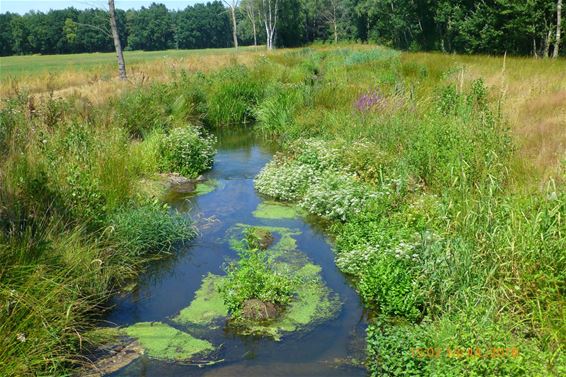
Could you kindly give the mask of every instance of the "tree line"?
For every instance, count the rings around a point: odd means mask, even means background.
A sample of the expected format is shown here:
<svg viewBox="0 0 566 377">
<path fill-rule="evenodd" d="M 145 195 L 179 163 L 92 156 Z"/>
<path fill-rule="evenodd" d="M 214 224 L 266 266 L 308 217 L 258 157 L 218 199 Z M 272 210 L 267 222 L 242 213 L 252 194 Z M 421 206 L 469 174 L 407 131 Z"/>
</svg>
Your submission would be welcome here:
<svg viewBox="0 0 566 377">
<path fill-rule="evenodd" d="M 149 50 L 235 47 L 239 45 L 265 44 L 269 47 L 294 47 L 317 41 L 337 42 L 342 41 L 372 42 L 407 50 L 438 50 L 448 52 L 550 56 L 558 53 L 564 28 L 561 18 L 563 12 L 561 0 L 355 0 L 223 0 L 187 6 L 184 10 L 169 10 L 165 5 L 156 3 L 140 9 L 116 10 L 115 16 L 122 46 L 127 50 Z M 37 54 L 51 54 L 114 51 L 114 45 L 108 23 L 108 9 L 91 9 L 79 10 L 71 8 L 46 12 L 30 12 L 24 15 L 9 13 L 0 14 L 0 55 Z"/>
</svg>

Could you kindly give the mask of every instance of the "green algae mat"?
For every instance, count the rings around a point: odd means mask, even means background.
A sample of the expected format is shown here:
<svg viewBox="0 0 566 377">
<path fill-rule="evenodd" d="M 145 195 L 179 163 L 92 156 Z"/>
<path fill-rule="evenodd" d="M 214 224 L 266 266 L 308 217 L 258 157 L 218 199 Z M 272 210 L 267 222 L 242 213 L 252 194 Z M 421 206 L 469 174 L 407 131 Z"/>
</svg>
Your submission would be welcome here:
<svg viewBox="0 0 566 377">
<path fill-rule="evenodd" d="M 174 322 L 185 325 L 193 324 L 200 325 L 210 325 L 218 319 L 227 317 L 228 311 L 224 305 L 223 300 L 217 288 L 222 280 L 221 276 L 210 274 L 203 279 L 202 284 L 195 294 L 195 298 L 187 308 L 181 310 L 180 314 L 173 319 Z"/>
<path fill-rule="evenodd" d="M 212 352 L 215 348 L 209 341 L 196 338 L 187 333 L 181 331 L 161 322 L 140 322 L 124 329 L 124 333 L 138 341 L 143 349 L 145 354 L 156 359 L 174 361 L 186 361 L 197 355 L 201 355 Z"/>
<path fill-rule="evenodd" d="M 194 192 L 195 192 L 197 196 L 204 195 L 209 193 L 213 191 L 219 186 L 218 181 L 214 180 L 206 180 L 208 181 L 200 182 L 198 183 Z"/>
<path fill-rule="evenodd" d="M 257 208 L 253 213 L 254 217 L 265 219 L 293 219 L 298 217 L 299 213 L 297 209 L 293 206 L 287 205 L 272 201 L 267 201 L 259 204 Z"/>
<path fill-rule="evenodd" d="M 331 318 L 339 311 L 341 304 L 336 294 L 327 287 L 320 275 L 321 267 L 310 262 L 306 255 L 298 250 L 294 236 L 301 233 L 296 230 L 280 227 L 254 226 L 254 228 L 279 234 L 279 241 L 267 250 L 275 268 L 279 271 L 290 275 L 301 282 L 297 286 L 294 299 L 279 317 L 269 322 L 261 322 L 246 320 L 228 321 L 231 330 L 242 335 L 266 335 L 278 340 L 286 333 L 301 331 Z M 218 289 L 225 277 L 209 274 L 204 279 L 192 302 L 172 320 L 181 325 L 191 325 L 206 326 L 211 329 L 216 327 L 219 322 L 227 319 L 228 313 Z M 240 241 L 236 235 L 251 225 L 237 224 L 229 233 L 231 247 L 236 247 Z"/>
</svg>

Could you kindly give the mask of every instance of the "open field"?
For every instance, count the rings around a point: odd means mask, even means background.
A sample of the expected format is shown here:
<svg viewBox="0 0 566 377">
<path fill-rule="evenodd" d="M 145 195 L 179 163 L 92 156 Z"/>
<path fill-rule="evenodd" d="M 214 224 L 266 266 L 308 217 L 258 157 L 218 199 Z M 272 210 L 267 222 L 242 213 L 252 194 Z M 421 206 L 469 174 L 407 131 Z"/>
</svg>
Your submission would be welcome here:
<svg viewBox="0 0 566 377">
<path fill-rule="evenodd" d="M 21 57 L 24 69 L 12 80 L 1 79 L 0 140 L 0 301 L 8 305 L 0 314 L 0 375 L 61 374 L 84 361 L 80 355 L 102 341 L 89 331 L 106 298 L 136 278 L 145 265 L 156 257 L 167 258 L 177 242 L 195 237 L 186 218 L 168 214 L 159 194 L 159 178 L 172 171 L 194 178 L 211 167 L 215 155 L 213 132 L 247 124 L 246 132 L 278 142 L 278 153 L 254 179 L 257 192 L 324 220 L 324 232 L 335 241 L 335 264 L 350 279 L 369 314 L 366 367 L 372 376 L 425 375 L 565 375 L 564 316 L 566 181 L 566 61 L 401 52 L 369 44 L 278 50 L 272 53 L 249 50 L 192 51 L 185 56 L 134 53 L 140 59 L 128 61 L 129 81 L 118 82 L 111 64 L 82 55 L 85 69 L 63 69 L 50 75 L 33 67 L 36 57 Z M 258 297 L 251 287 L 268 287 L 261 295 L 283 306 L 294 298 L 293 292 L 278 289 L 289 284 L 273 276 L 263 258 L 255 259 L 243 252 L 239 265 L 228 272 L 236 294 L 222 300 L 241 311 L 244 300 Z"/>
<path fill-rule="evenodd" d="M 106 72 L 107 77 L 112 77 L 112 70 L 116 64 L 116 55 L 113 51 L 108 53 L 91 53 L 60 55 L 30 55 L 20 56 L 0 57 L 0 80 L 4 81 L 10 78 L 21 80 L 37 75 L 59 73 L 65 71 L 81 71 Z M 130 65 L 135 66 L 140 63 L 148 63 L 156 60 L 160 61 L 165 60 L 181 60 L 201 56 L 223 54 L 231 54 L 236 53 L 235 49 L 225 48 L 227 49 L 183 50 L 145 51 L 125 51 L 124 54 L 126 60 Z M 245 52 L 255 49 L 252 47 L 241 47 L 239 52 Z"/>
</svg>

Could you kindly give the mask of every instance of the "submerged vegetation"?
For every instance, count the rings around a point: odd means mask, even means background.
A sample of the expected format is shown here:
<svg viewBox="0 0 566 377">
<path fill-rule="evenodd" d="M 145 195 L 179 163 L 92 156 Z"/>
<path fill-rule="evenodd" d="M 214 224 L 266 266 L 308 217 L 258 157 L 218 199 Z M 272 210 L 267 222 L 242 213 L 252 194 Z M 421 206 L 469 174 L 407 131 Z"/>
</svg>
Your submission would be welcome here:
<svg viewBox="0 0 566 377">
<path fill-rule="evenodd" d="M 214 150 L 209 128 L 254 123 L 254 131 L 280 142 L 281 150 L 254 180 L 258 192 L 289 204 L 263 203 L 253 214 L 260 219 L 296 217 L 295 205 L 305 212 L 324 218 L 326 229 L 335 240 L 337 267 L 350 276 L 369 313 L 367 370 L 373 375 L 564 375 L 563 324 L 566 237 L 563 150 L 533 167 L 522 155 L 526 147 L 507 116 L 505 92 L 494 91 L 494 80 L 464 79 L 464 71 L 457 58 L 404 55 L 385 48 L 300 49 L 260 57 L 247 66 L 236 64 L 212 73 L 173 72 L 171 81 L 131 88 L 103 103 L 95 104 L 78 93 L 61 100 L 53 96 L 37 99 L 21 91 L 2 102 L 0 113 L 0 327 L 0 375 L 62 374 L 81 359 L 76 356 L 92 343 L 86 334 L 109 294 L 140 272 L 146 259 L 195 234 L 186 218 L 172 212 L 146 187 L 162 173 L 179 173 L 193 178 L 211 167 Z M 319 268 L 297 250 L 293 229 L 258 227 L 277 236 L 273 245 L 264 250 L 252 242 L 228 271 L 228 277 L 206 276 L 193 302 L 172 321 L 181 325 L 204 325 L 240 312 L 246 299 L 266 300 L 281 307 L 281 313 L 269 326 L 254 321 L 241 332 L 279 336 L 335 315 L 340 303 L 323 282 Z M 209 347 L 164 324 L 138 324 L 137 331 L 163 325 L 179 343 L 168 338 L 151 347 L 156 356 L 173 348 L 189 352 Z M 422 349 L 436 350 L 434 358 L 417 352 Z M 565 81 L 557 74 L 555 86 Z"/>
</svg>

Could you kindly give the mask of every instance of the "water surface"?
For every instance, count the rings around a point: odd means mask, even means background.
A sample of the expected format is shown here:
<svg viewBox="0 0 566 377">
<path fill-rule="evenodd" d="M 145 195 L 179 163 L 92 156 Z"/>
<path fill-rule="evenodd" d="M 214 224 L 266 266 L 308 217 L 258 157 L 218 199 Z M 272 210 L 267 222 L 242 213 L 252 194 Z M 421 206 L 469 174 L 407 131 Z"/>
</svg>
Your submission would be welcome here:
<svg viewBox="0 0 566 377">
<path fill-rule="evenodd" d="M 295 236 L 300 250 L 322 268 L 322 276 L 328 287 L 338 294 L 343 305 L 336 317 L 304 332 L 286 334 L 279 342 L 267 337 L 239 336 L 221 329 L 198 335 L 220 346 L 215 356 L 221 362 L 212 366 L 200 367 L 156 360 L 143 356 L 111 376 L 349 376 L 365 376 L 365 370 L 351 366 L 346 361 L 356 358 L 363 361 L 365 324 L 362 308 L 358 297 L 346 279 L 335 266 L 331 246 L 327 238 L 316 224 L 303 218 L 291 219 L 258 219 L 251 214 L 263 200 L 254 190 L 253 178 L 272 157 L 274 147 L 253 137 L 251 132 L 243 130 L 232 130 L 219 133 L 218 151 L 213 169 L 204 176 L 217 182 L 217 188 L 206 195 L 178 198 L 171 203 L 174 207 L 192 217 L 198 225 L 200 233 L 195 240 L 181 247 L 175 257 L 157 262 L 142 276 L 135 292 L 114 299 L 115 307 L 105 319 L 120 326 L 129 326 L 138 322 L 159 321 L 175 326 L 170 320 L 190 303 L 204 276 L 210 273 L 222 275 L 227 259 L 235 257 L 235 252 L 228 245 L 227 232 L 238 223 L 287 227 L 300 230 L 302 234 Z"/>
</svg>

